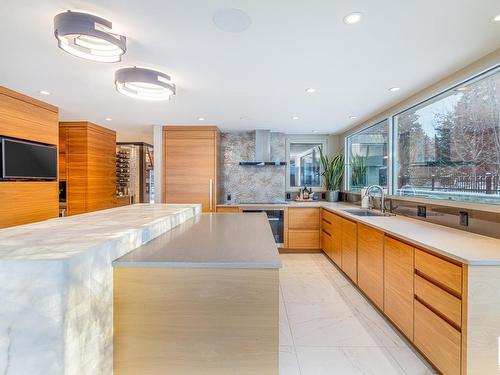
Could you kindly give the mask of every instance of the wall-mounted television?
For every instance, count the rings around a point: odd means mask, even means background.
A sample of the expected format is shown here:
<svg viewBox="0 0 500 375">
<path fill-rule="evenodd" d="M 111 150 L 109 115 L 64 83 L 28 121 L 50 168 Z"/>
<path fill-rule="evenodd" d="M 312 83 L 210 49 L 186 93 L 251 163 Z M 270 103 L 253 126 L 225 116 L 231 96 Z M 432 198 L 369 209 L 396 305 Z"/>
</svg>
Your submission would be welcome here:
<svg viewBox="0 0 500 375">
<path fill-rule="evenodd" d="M 56 180 L 58 171 L 57 154 L 57 146 L 33 142 L 0 136 L 0 179 L 4 181 L 13 180 Z"/>
</svg>

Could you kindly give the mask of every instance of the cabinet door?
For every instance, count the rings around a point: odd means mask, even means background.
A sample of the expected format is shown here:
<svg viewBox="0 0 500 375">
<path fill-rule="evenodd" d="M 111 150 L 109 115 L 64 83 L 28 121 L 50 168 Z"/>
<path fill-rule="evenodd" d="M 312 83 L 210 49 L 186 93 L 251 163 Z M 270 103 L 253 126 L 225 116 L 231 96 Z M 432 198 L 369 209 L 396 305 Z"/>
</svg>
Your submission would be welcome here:
<svg viewBox="0 0 500 375">
<path fill-rule="evenodd" d="M 323 251 L 328 257 L 332 258 L 332 236 L 330 232 L 331 231 L 326 228 L 322 228 L 321 233 L 321 246 Z"/>
<path fill-rule="evenodd" d="M 342 218 L 334 214 L 332 217 L 332 232 L 331 230 L 332 238 L 331 259 L 338 265 L 336 266 L 342 267 Z"/>
<path fill-rule="evenodd" d="M 390 319 L 405 335 L 408 339 L 413 340 L 413 305 L 414 285 L 413 281 L 414 273 L 414 248 L 402 242 L 385 235 L 384 242 L 384 312 Z"/>
<path fill-rule="evenodd" d="M 381 309 L 383 309 L 384 298 L 383 297 L 383 260 L 383 243 L 384 237 L 383 233 L 362 224 L 358 224 L 358 285 L 373 302 Z"/>
<path fill-rule="evenodd" d="M 357 227 L 356 223 L 346 219 L 342 219 L 342 226 L 341 224 L 342 232 L 342 269 L 351 279 L 355 283 L 357 283 Z"/>
<path fill-rule="evenodd" d="M 201 203 L 203 212 L 215 211 L 216 146 L 215 131 L 175 131 L 165 131 L 164 145 L 165 149 L 165 195 L 167 203 Z"/>
<path fill-rule="evenodd" d="M 320 224 L 320 213 L 319 208 L 288 208 L 288 230 L 319 230 Z"/>
</svg>

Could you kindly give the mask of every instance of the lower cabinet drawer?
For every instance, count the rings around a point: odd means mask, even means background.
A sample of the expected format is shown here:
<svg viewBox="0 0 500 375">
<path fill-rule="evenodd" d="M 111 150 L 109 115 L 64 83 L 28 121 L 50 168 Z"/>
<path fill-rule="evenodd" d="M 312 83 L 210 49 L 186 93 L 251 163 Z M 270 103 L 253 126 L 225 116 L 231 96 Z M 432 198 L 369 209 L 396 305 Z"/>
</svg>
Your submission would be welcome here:
<svg viewBox="0 0 500 375">
<path fill-rule="evenodd" d="M 320 249 L 320 243 L 319 230 L 289 230 L 288 235 L 289 236 L 288 241 L 288 247 L 294 249 Z"/>
<path fill-rule="evenodd" d="M 322 229 L 321 234 L 321 247 L 324 252 L 331 258 L 332 256 L 332 236 L 330 232 L 324 229 Z"/>
<path fill-rule="evenodd" d="M 414 344 L 438 369 L 444 375 L 460 375 L 461 361 L 461 335 L 462 334 L 417 300 L 414 300 Z"/>
<path fill-rule="evenodd" d="M 420 299 L 451 321 L 458 327 L 461 327 L 462 308 L 462 304 L 461 300 L 421 277 L 415 274 L 415 295 Z"/>
</svg>

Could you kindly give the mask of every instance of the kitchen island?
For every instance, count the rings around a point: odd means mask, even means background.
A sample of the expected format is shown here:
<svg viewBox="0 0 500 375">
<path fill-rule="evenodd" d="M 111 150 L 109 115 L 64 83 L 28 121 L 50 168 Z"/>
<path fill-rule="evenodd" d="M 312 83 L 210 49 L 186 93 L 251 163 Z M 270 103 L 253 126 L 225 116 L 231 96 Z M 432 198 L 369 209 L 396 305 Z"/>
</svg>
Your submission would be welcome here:
<svg viewBox="0 0 500 375">
<path fill-rule="evenodd" d="M 174 229 L 115 261 L 114 265 L 114 370 L 116 375 L 158 374 L 277 375 L 279 370 L 279 270 L 281 262 L 266 216 L 260 213 L 250 214 L 203 214 L 185 222 Z"/>
<path fill-rule="evenodd" d="M 112 323 L 112 261 L 202 212 L 200 205 L 154 204 L 137 204 L 74 216 L 54 219 L 0 230 L 0 374 L 56 375 L 112 375 L 113 336 Z"/>
</svg>

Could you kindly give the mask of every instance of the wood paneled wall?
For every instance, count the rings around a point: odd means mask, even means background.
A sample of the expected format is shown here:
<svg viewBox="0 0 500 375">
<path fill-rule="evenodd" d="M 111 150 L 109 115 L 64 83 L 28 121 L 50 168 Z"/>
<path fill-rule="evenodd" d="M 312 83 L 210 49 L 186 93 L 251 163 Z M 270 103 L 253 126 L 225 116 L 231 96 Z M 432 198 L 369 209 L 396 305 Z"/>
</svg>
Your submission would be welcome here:
<svg viewBox="0 0 500 375">
<path fill-rule="evenodd" d="M 58 145 L 58 108 L 43 102 L 0 86 L 0 135 L 27 140 Z M 44 220 L 58 216 L 59 211 L 58 190 L 58 181 L 47 182 L 37 181 L 0 181 L 0 228 Z"/>
<path fill-rule="evenodd" d="M 67 214 L 71 215 L 115 207 L 116 203 L 116 133 L 109 129 L 87 122 L 61 122 L 59 126 L 59 138 L 61 146 L 59 150 L 59 178 L 66 181 Z"/>
</svg>

